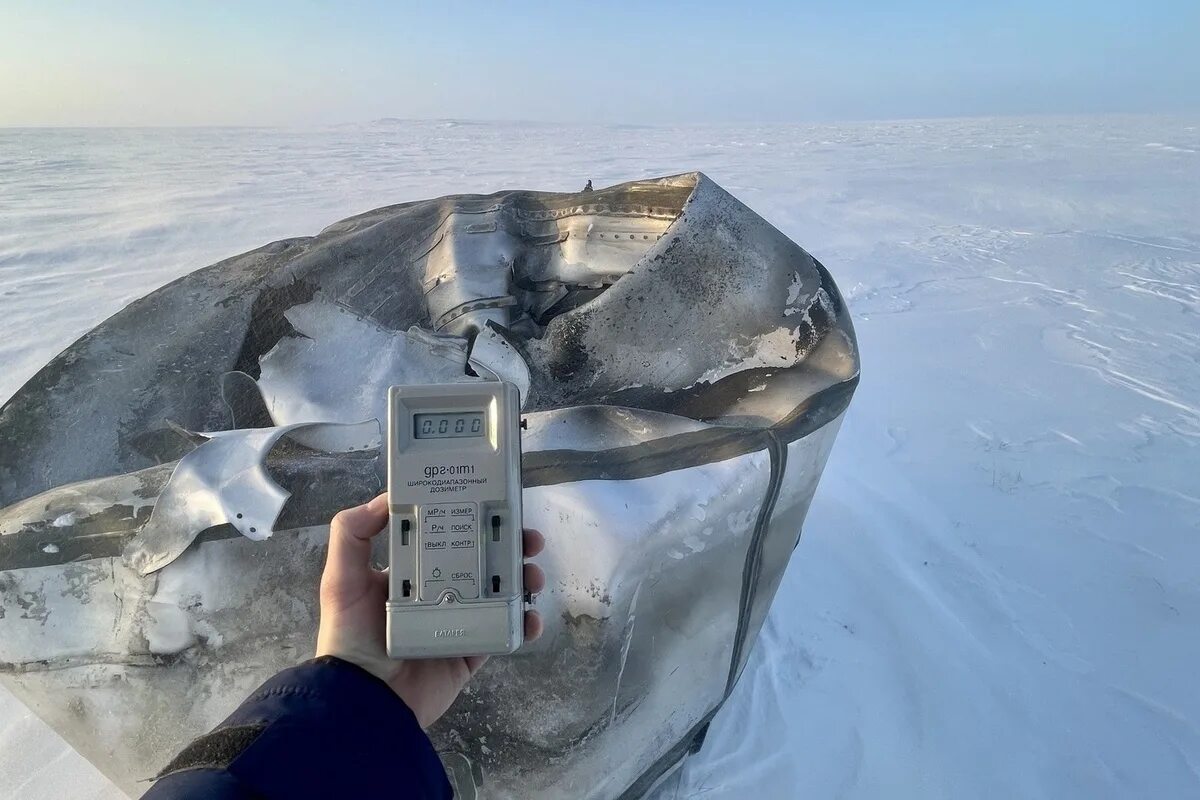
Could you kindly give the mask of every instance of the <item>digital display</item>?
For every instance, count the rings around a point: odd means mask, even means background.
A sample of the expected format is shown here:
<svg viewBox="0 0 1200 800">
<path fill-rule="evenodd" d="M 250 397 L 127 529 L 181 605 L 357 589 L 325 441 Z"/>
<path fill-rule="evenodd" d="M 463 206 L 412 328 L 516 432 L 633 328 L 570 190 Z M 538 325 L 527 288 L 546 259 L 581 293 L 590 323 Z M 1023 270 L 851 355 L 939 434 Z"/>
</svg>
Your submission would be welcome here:
<svg viewBox="0 0 1200 800">
<path fill-rule="evenodd" d="M 414 414 L 414 438 L 419 439 L 477 437 L 485 436 L 485 416 L 483 412 L 456 412 L 454 413 L 422 413 Z"/>
</svg>

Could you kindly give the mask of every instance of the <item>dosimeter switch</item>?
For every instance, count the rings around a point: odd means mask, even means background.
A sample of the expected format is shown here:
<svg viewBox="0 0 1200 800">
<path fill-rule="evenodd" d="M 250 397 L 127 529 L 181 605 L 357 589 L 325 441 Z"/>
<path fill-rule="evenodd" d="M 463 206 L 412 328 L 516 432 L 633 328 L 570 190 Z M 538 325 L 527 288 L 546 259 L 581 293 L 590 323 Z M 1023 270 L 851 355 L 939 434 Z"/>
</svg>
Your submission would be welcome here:
<svg viewBox="0 0 1200 800">
<path fill-rule="evenodd" d="M 456 384 L 394 386 L 389 389 L 388 438 L 389 544 L 390 562 L 387 610 L 387 650 L 392 658 L 419 658 L 512 653 L 523 641 L 522 530 L 520 428 L 520 400 L 517 388 L 508 382 L 482 381 Z"/>
</svg>

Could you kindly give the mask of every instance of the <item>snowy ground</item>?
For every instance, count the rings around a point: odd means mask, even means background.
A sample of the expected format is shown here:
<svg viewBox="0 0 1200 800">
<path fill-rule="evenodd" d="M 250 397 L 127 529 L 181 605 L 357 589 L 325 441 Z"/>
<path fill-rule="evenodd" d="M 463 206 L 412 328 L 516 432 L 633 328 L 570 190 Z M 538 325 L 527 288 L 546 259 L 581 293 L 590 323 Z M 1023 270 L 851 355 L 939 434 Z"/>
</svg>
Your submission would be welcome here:
<svg viewBox="0 0 1200 800">
<path fill-rule="evenodd" d="M 184 272 L 277 238 L 314 233 L 330 222 L 377 206 L 443 194 L 517 187 L 562 190 L 701 169 L 820 258 L 836 277 L 855 315 L 863 356 L 863 379 L 766 628 L 739 687 L 714 724 L 704 751 L 687 764 L 675 797 L 1091 798 L 1200 795 L 1200 634 L 1200 120 L 1095 118 L 1054 120 L 969 120 L 805 126 L 664 128 L 415 123 L 316 130 L 0 131 L 0 397 L 7 397 L 59 350 L 126 303 Z M 0 697 L 0 797 L 121 797 L 99 774 L 7 695 Z"/>
</svg>

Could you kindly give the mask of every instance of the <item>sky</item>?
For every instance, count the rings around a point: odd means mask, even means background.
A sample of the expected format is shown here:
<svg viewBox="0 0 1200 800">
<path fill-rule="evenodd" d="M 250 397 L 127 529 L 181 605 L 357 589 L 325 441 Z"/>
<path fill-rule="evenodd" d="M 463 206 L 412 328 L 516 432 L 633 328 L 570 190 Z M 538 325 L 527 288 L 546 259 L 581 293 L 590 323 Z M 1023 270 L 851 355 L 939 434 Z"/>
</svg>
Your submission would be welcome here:
<svg viewBox="0 0 1200 800">
<path fill-rule="evenodd" d="M 954 2 L 947 0 L 779 2 L 575 2 L 399 2 L 268 0 L 217 3 L 164 0 L 4 0 L 0 5 L 0 126 L 304 125 L 367 121 L 383 117 L 477 119 L 636 124 L 809 121 L 969 116 L 1112 113 L 1200 114 L 1200 4 L 1197 0 Z"/>
</svg>

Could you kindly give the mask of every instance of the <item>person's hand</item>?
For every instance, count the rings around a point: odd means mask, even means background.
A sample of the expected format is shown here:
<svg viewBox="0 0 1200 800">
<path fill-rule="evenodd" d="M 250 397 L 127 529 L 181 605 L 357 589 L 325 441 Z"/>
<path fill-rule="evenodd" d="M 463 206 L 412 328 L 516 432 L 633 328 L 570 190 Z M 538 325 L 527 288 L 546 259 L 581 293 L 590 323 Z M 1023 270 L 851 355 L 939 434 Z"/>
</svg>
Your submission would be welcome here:
<svg viewBox="0 0 1200 800">
<path fill-rule="evenodd" d="M 327 558 L 320 589 L 320 619 L 316 656 L 334 656 L 357 665 L 387 682 L 414 713 L 421 727 L 427 728 L 443 715 L 487 657 L 477 656 L 430 659 L 393 660 L 387 656 L 385 637 L 385 607 L 388 591 L 387 574 L 370 567 L 371 539 L 385 528 L 388 518 L 388 505 L 386 492 L 365 504 L 339 512 L 332 520 Z M 526 563 L 523 570 L 524 590 L 532 594 L 541 591 L 546 580 L 540 567 Z M 544 548 L 544 537 L 537 531 L 526 529 L 523 534 L 524 557 L 531 558 Z M 524 635 L 527 642 L 537 639 L 542 633 L 542 622 L 536 611 L 525 612 Z"/>
</svg>

